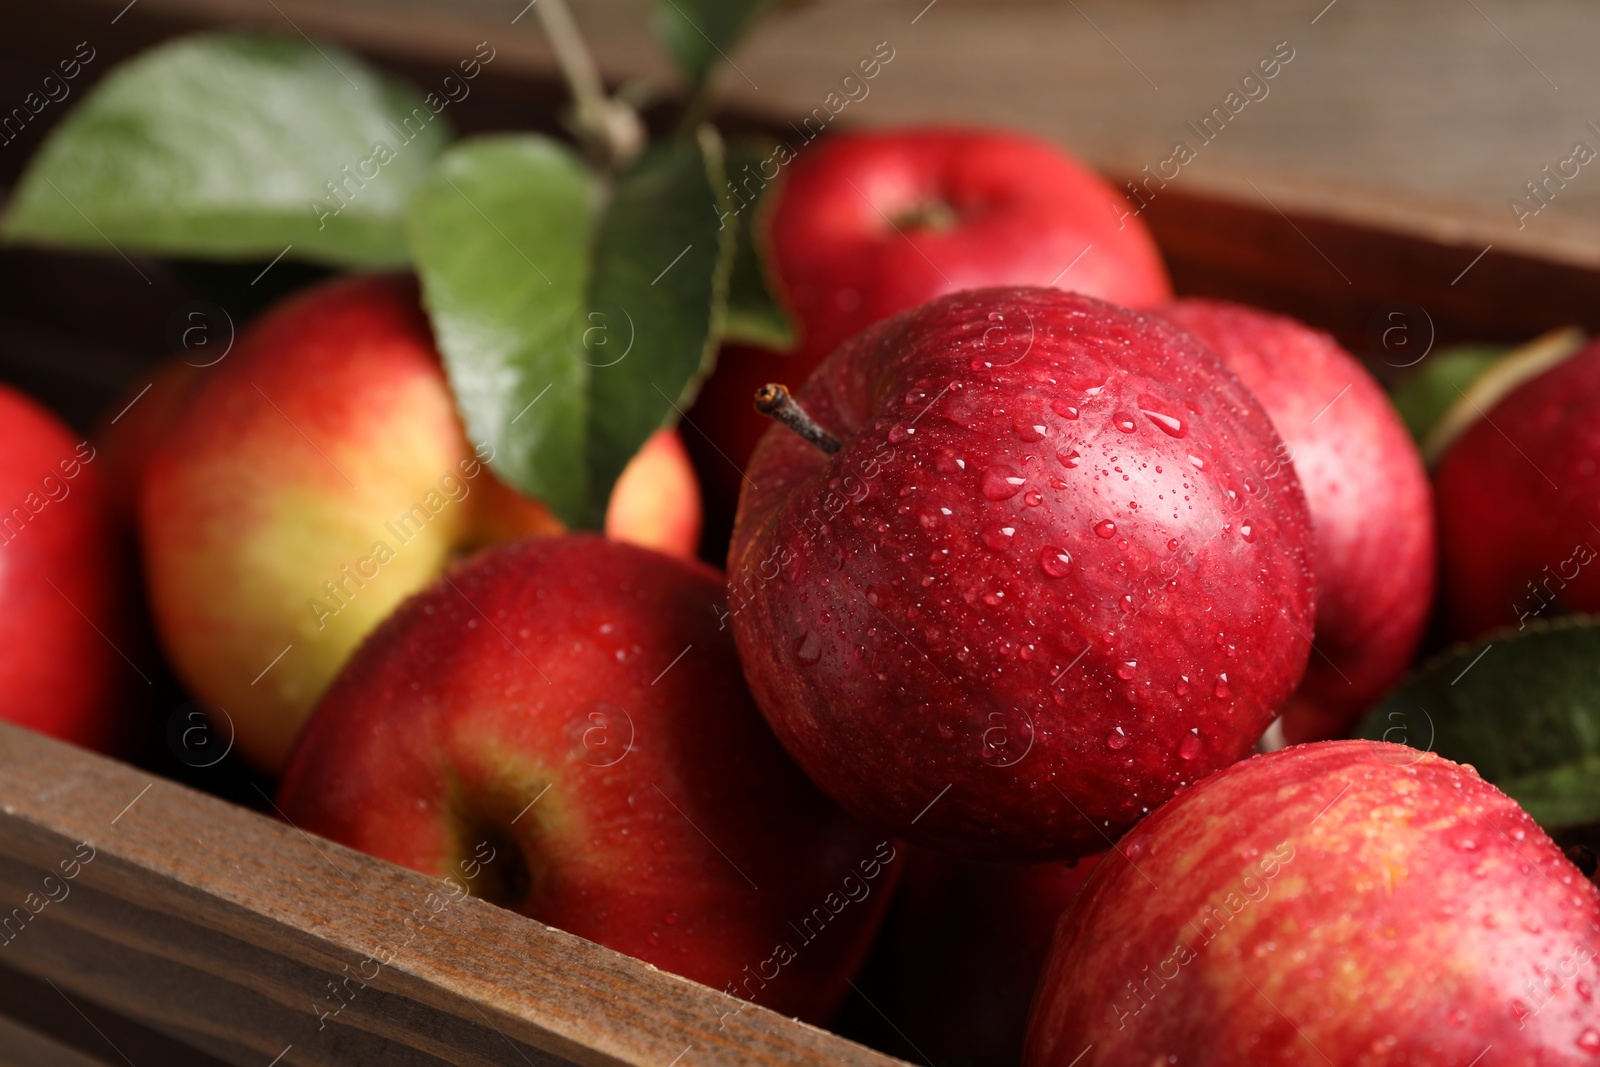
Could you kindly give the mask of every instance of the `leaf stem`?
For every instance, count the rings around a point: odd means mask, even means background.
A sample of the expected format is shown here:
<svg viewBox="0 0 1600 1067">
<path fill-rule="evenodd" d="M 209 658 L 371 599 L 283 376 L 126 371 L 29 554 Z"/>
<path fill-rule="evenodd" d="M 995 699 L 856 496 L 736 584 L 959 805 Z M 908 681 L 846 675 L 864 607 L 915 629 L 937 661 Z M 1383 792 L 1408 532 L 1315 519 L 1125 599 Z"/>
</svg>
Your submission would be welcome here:
<svg viewBox="0 0 1600 1067">
<path fill-rule="evenodd" d="M 627 102 L 607 96 L 597 65 L 565 0 L 535 0 L 535 10 L 573 97 L 573 127 L 588 150 L 615 170 L 638 155 L 645 145 L 646 133 L 637 113 Z"/>
<path fill-rule="evenodd" d="M 792 397 L 785 385 L 770 382 L 756 392 L 754 402 L 757 411 L 777 421 L 820 450 L 830 455 L 838 452 L 842 446 L 842 442 L 819 425 Z"/>
</svg>

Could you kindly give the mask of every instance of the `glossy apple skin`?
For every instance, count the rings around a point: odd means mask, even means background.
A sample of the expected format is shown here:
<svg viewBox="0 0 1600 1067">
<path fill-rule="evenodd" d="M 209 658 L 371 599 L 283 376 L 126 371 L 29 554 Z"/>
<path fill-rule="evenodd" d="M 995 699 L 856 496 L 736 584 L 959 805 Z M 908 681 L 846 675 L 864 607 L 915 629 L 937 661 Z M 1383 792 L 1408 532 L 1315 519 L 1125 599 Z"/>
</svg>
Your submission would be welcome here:
<svg viewBox="0 0 1600 1067">
<path fill-rule="evenodd" d="M 1316 536 L 1315 570 L 1318 578 L 1315 643 L 1302 683 L 1284 710 L 1284 732 L 1290 743 L 1344 736 L 1359 717 L 1400 678 L 1414 655 L 1428 622 L 1435 584 L 1436 546 L 1432 493 L 1420 454 L 1383 390 L 1362 365 L 1327 334 L 1285 317 L 1226 302 L 1183 298 L 1159 312 L 1211 348 L 1237 374 L 1271 416 L 1305 492 Z"/>
<path fill-rule="evenodd" d="M 320 284 L 280 304 L 241 334 L 233 350 L 213 367 L 158 373 L 140 422 L 111 440 L 120 467 L 141 472 L 140 528 L 150 600 L 164 647 L 182 679 L 195 695 L 228 713 L 241 755 L 268 772 L 280 771 L 294 738 L 316 700 L 362 638 L 405 598 L 433 581 L 453 556 L 474 547 L 563 528 L 548 510 L 497 480 L 488 468 L 489 445 L 475 449 L 465 435 L 411 277 L 364 275 Z M 699 498 L 680 444 L 658 433 L 618 483 L 636 486 L 607 528 L 615 535 L 690 556 L 698 540 Z"/>
<path fill-rule="evenodd" d="M 1600 611 L 1600 566 L 1593 565 L 1600 543 L 1600 440 L 1600 342 L 1594 343 L 1505 396 L 1452 444 L 1436 466 L 1434 481 L 1438 510 L 1445 616 L 1457 637 L 1468 638 L 1502 627 L 1522 628 L 1528 620 L 1566 613 Z"/>
<path fill-rule="evenodd" d="M 117 649 L 130 650 L 127 576 L 110 517 L 106 489 L 93 445 L 19 391 L 0 385 L 0 719 L 114 755 L 127 739 L 129 714 L 147 684 Z"/>
<path fill-rule="evenodd" d="M 1157 247 L 1142 220 L 1132 214 L 1120 220 L 1114 206 L 1127 200 L 1096 173 L 1052 142 L 1015 132 L 946 126 L 842 134 L 799 149 L 774 190 L 768 237 L 779 290 L 791 309 L 800 340 L 796 352 L 786 354 L 748 345 L 726 345 L 689 418 L 705 435 L 690 430 L 685 439 L 697 457 L 712 509 L 731 509 L 740 492 L 740 474 L 766 426 L 750 405 L 755 390 L 772 380 L 797 388 L 833 349 L 871 324 L 952 291 L 980 287 L 1051 284 L 1130 307 L 1151 306 L 1171 298 L 1170 284 Z M 910 217 L 934 205 L 950 213 L 943 222 L 919 224 Z"/>
<path fill-rule="evenodd" d="M 831 458 L 780 426 L 768 431 L 753 459 L 730 554 L 730 620 L 756 701 L 799 764 L 844 807 L 915 842 L 978 858 L 1038 861 L 1095 853 L 1179 788 L 1245 755 L 1303 674 L 1314 615 L 1310 517 L 1292 468 L 1257 474 L 1281 444 L 1261 406 L 1213 354 L 1163 320 L 1055 289 L 1006 289 L 953 294 L 872 328 L 830 356 L 797 397 L 844 445 Z"/>
<path fill-rule="evenodd" d="M 1183 793 L 1131 832 L 1096 871 L 1060 925 L 1034 1007 L 1024 1062 L 1030 1067 L 1148 1065 L 1175 1055 L 1179 1064 L 1301 1067 L 1310 1063 L 1467 1066 L 1492 1045 L 1495 1062 L 1545 1065 L 1592 1064 L 1600 1054 L 1600 894 L 1518 805 L 1466 767 L 1404 747 L 1364 741 L 1334 741 L 1288 748 L 1232 766 Z"/>
<path fill-rule="evenodd" d="M 962 859 L 916 848 L 907 857 L 907 867 L 885 935 L 889 943 L 884 1011 L 915 1047 L 906 1049 L 907 1056 L 927 1055 L 936 1062 L 969 1064 L 975 1067 L 1012 1067 L 1019 1062 L 1032 996 L 1047 955 L 1056 923 L 1075 898 L 1100 857 L 1090 857 L 1071 864 L 1007 864 Z"/>
<path fill-rule="evenodd" d="M 367 640 L 317 708 L 282 782 L 278 803 L 289 820 L 306 830 L 427 873 L 453 875 L 484 839 L 501 853 L 472 887 L 507 907 L 692 979 L 818 1022 L 836 1007 L 868 947 L 901 866 L 894 845 L 849 819 L 812 786 L 785 756 L 750 701 L 731 640 L 716 624 L 724 593 L 721 575 L 709 568 L 589 535 L 521 541 L 485 550 L 406 603 Z M 806 943 L 798 929 L 818 906 L 833 912 Z M 779 944 L 795 950 L 788 964 L 767 963 Z M 512 863 L 524 865 L 526 879 L 507 875 Z"/>
<path fill-rule="evenodd" d="M 685 559 L 694 559 L 698 550 L 703 516 L 699 483 L 683 441 L 676 430 L 668 429 L 653 433 L 626 466 L 613 487 L 603 526 L 608 537 Z"/>
</svg>

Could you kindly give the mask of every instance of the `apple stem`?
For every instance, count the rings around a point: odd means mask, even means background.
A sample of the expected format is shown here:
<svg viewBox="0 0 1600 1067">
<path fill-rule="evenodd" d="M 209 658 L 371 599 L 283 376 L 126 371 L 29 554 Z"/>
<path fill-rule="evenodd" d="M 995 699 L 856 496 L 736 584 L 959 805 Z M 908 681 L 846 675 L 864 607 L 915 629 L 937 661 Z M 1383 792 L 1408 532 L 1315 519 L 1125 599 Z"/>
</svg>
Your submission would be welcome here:
<svg viewBox="0 0 1600 1067">
<path fill-rule="evenodd" d="M 754 402 L 756 410 L 782 424 L 813 446 L 830 455 L 838 452 L 842 446 L 842 442 L 819 425 L 793 398 L 786 386 L 770 382 L 755 393 Z"/>
</svg>

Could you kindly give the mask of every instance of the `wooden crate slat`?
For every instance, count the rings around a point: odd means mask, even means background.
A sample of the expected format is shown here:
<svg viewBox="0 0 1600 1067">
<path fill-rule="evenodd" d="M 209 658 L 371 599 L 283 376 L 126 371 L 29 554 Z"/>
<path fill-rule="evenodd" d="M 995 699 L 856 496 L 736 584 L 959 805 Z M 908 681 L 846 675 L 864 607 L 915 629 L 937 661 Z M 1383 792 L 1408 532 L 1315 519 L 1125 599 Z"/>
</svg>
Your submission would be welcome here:
<svg viewBox="0 0 1600 1067">
<path fill-rule="evenodd" d="M 80 841 L 95 849 L 59 901 L 46 904 L 0 948 L 0 962 L 224 1060 L 261 1067 L 288 1047 L 280 1063 L 559 1064 L 707 1067 L 722 1064 L 890 1066 L 900 1061 L 660 971 L 607 949 L 474 899 L 427 901 L 440 883 L 133 768 L 0 723 L 0 920 L 46 884 L 56 896 Z M 353 980 L 346 1007 L 322 1022 L 311 1005 L 335 1006 L 326 984 L 358 971 L 362 961 L 378 954 L 393 956 L 362 989 Z"/>
</svg>

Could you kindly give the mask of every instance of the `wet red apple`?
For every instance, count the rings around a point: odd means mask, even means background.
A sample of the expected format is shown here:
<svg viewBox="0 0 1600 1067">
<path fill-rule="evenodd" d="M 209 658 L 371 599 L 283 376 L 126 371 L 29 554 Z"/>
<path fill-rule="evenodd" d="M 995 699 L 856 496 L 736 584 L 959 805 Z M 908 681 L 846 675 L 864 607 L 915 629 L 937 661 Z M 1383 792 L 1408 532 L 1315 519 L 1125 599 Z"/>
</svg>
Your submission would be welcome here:
<svg viewBox="0 0 1600 1067">
<path fill-rule="evenodd" d="M 720 573 L 661 554 L 587 535 L 528 540 L 484 550 L 408 601 L 361 645 L 306 727 L 281 785 L 279 807 L 296 826 L 420 871 L 455 878 L 475 895 L 727 992 L 730 1015 L 747 999 L 820 1023 L 836 1008 L 870 943 L 900 867 L 895 845 L 840 813 L 788 760 L 751 703 L 729 635 L 716 622 L 725 594 Z"/>
<path fill-rule="evenodd" d="M 0 718 L 80 745 L 115 752 L 128 737 L 133 694 L 143 694 L 149 681 L 123 653 L 134 648 L 129 639 L 129 579 L 112 521 L 106 484 L 93 445 L 27 396 L 0 385 Z"/>
<path fill-rule="evenodd" d="M 848 809 L 916 842 L 975 857 L 1039 861 L 1096 853 L 1183 786 L 1246 755 L 1302 676 L 1313 622 L 1312 529 L 1294 470 L 1261 471 L 1282 446 L 1262 407 L 1208 349 L 1164 320 L 1050 288 L 980 290 L 942 298 L 869 329 L 828 358 L 797 396 L 821 429 L 824 449 L 774 425 L 754 455 L 730 554 L 730 620 L 756 701 L 801 767 Z"/>
<path fill-rule="evenodd" d="M 949 125 L 845 134 L 800 148 L 772 193 L 769 241 L 779 289 L 796 320 L 799 347 L 790 355 L 748 345 L 727 345 L 691 413 L 685 440 L 695 454 L 712 510 L 731 513 L 742 483 L 740 474 L 766 426 L 750 409 L 749 396 L 769 380 L 799 385 L 834 348 L 870 324 L 955 290 L 1004 285 L 1054 286 L 1137 308 L 1168 300 L 1171 290 L 1159 252 L 1142 219 L 1115 207 L 1127 198 L 1054 142 L 1015 132 Z M 741 215 L 741 225 L 759 225 L 753 210 Z"/>
<path fill-rule="evenodd" d="M 1368 741 L 1335 741 L 1289 748 L 1234 765 L 1181 794 L 1133 830 L 1099 866 L 1059 928 L 1034 1007 L 1024 1061 L 1029 1067 L 1114 1067 L 1174 1063 L 1203 1067 L 1304 1067 L 1309 1064 L 1592 1065 L 1600 1053 L 1600 894 L 1522 809 L 1467 767 L 1404 747 Z"/>
<path fill-rule="evenodd" d="M 1265 406 L 1287 449 L 1272 465 L 1291 462 L 1305 491 L 1316 536 L 1315 568 L 1318 586 L 1314 646 L 1303 682 L 1284 710 L 1283 732 L 1291 743 L 1344 735 L 1366 709 L 1395 683 L 1411 662 L 1429 618 L 1435 579 L 1434 515 L 1430 487 L 1418 450 L 1385 393 L 1364 367 L 1329 335 L 1282 316 L 1219 301 L 1183 299 L 1161 308 L 1161 313 L 1214 350 Z"/>
<path fill-rule="evenodd" d="M 1600 566 L 1593 566 L 1600 544 L 1600 440 L 1595 414 L 1600 408 L 1600 342 L 1593 343 L 1536 377 L 1519 385 L 1494 404 L 1445 451 L 1435 470 L 1445 615 L 1456 635 L 1467 638 L 1501 627 L 1523 628 L 1530 621 L 1573 611 L 1600 612 Z"/>
</svg>

